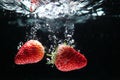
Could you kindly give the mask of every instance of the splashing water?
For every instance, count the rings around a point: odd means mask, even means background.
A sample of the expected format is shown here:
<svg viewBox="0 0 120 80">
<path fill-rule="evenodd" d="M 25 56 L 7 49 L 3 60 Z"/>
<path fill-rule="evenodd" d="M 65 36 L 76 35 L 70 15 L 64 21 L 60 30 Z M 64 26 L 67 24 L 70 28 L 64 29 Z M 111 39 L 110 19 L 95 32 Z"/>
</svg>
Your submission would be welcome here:
<svg viewBox="0 0 120 80">
<path fill-rule="evenodd" d="M 17 20 L 20 27 L 21 26 L 25 26 L 30 25 L 32 26 L 29 34 L 26 34 L 26 36 L 27 40 L 34 39 L 38 39 L 36 35 L 36 33 L 39 29 L 43 31 L 46 31 L 50 33 L 48 36 L 49 40 L 50 41 L 52 45 L 50 47 L 49 52 L 54 51 L 57 44 L 64 43 L 64 42 L 70 45 L 74 45 L 74 41 L 75 42 L 73 38 L 74 32 L 74 24 L 77 23 L 83 23 L 87 20 L 91 18 L 95 18 L 97 16 L 101 16 L 105 15 L 105 14 L 102 7 L 100 6 L 103 2 L 103 0 L 96 0 L 98 1 L 90 0 L 0 0 L 0 6 L 4 9 L 12 11 L 16 11 L 14 12 L 19 13 L 26 15 L 24 16 L 28 16 L 27 17 L 25 21 L 22 20 L 22 18 Z M 64 31 L 62 35 L 60 35 L 64 37 L 64 39 L 61 38 L 56 35 L 62 31 L 60 30 L 64 29 Z M 22 45 L 22 42 L 20 42 L 20 45 Z M 32 17 L 32 18 L 30 17 L 31 15 Z M 12 23 L 11 21 L 10 23 Z"/>
<path fill-rule="evenodd" d="M 95 17 L 95 15 L 98 16 L 96 15 L 100 16 L 104 14 L 104 11 L 103 13 L 102 8 L 99 8 L 95 9 L 95 7 L 97 7 L 104 1 L 102 0 L 94 2 L 91 0 L 0 0 L 0 6 L 5 9 L 9 10 L 13 10 L 17 12 L 18 13 L 22 13 L 26 15 L 32 14 L 34 17 L 41 18 L 48 18 L 52 19 L 56 18 L 67 17 L 69 16 L 71 18 L 76 18 L 74 17 L 82 15 L 87 14 L 94 10 L 94 11 L 98 13 L 96 14 L 93 12 L 92 12 Z"/>
</svg>

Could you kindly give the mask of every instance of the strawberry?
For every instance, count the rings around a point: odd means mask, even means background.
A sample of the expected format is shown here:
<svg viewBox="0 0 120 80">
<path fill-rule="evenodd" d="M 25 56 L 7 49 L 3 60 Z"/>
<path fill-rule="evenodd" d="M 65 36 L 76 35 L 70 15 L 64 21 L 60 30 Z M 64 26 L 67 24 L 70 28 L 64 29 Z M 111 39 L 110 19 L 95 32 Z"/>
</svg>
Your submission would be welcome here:
<svg viewBox="0 0 120 80">
<path fill-rule="evenodd" d="M 31 3 L 35 3 L 39 2 L 39 0 L 31 0 Z"/>
<path fill-rule="evenodd" d="M 26 9 L 27 11 L 34 12 L 40 5 L 40 0 L 18 0 L 18 1 L 21 5 L 21 7 Z"/>
<path fill-rule="evenodd" d="M 20 65 L 28 64 L 32 63 L 36 63 L 40 61 L 41 61 L 44 56 L 44 48 L 40 42 L 36 40 L 30 40 L 26 42 L 19 50 L 15 57 L 15 64 Z"/>
<path fill-rule="evenodd" d="M 31 0 L 30 12 L 34 12 L 39 5 L 39 1 L 37 0 Z"/>
<path fill-rule="evenodd" d="M 66 45 L 63 44 L 59 45 L 55 53 L 51 54 L 54 55 L 51 59 L 53 60 L 49 61 L 50 63 L 55 64 L 56 68 L 61 71 L 66 72 L 74 70 L 80 69 L 86 66 L 87 64 L 87 60 L 84 55 L 79 52 L 77 52 L 73 47 Z"/>
</svg>

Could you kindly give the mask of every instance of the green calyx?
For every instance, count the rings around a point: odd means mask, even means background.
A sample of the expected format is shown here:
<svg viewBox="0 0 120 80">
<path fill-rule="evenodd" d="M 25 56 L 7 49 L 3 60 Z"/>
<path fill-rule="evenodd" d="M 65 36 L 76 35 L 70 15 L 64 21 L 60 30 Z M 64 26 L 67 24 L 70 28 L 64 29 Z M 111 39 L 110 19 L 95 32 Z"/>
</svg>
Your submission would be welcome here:
<svg viewBox="0 0 120 80">
<path fill-rule="evenodd" d="M 46 54 L 48 58 L 49 57 L 48 59 L 47 57 L 47 63 L 45 64 L 50 64 L 54 65 L 55 63 L 57 53 L 58 45 L 53 52 L 50 53 L 52 54 Z M 67 43 L 65 42 L 62 44 L 59 45 L 65 45 L 66 47 Z M 72 45 L 71 47 L 73 47 Z"/>
</svg>

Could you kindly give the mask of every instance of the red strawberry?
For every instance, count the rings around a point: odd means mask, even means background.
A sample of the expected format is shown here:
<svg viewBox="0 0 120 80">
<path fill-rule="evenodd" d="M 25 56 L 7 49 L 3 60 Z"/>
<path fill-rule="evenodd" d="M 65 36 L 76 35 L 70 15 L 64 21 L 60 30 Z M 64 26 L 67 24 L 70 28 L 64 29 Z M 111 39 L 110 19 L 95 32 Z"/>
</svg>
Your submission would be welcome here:
<svg viewBox="0 0 120 80">
<path fill-rule="evenodd" d="M 30 9 L 31 12 L 35 11 L 36 9 L 39 5 L 39 1 L 37 0 L 31 0 L 31 4 Z"/>
<path fill-rule="evenodd" d="M 65 72 L 75 70 L 80 69 L 86 66 L 87 64 L 87 60 L 84 55 L 79 52 L 78 52 L 73 48 L 70 46 L 62 44 L 63 45 L 59 45 L 55 54 L 53 55 L 56 55 L 52 57 L 53 61 L 52 59 L 51 63 L 54 63 L 58 70 Z"/>
<path fill-rule="evenodd" d="M 40 1 L 38 0 L 31 0 L 31 3 L 38 3 Z"/>
<path fill-rule="evenodd" d="M 26 42 L 19 50 L 16 56 L 15 57 L 15 64 L 20 65 L 28 64 L 32 63 L 36 63 L 40 61 L 41 61 L 44 56 L 44 48 L 40 42 L 36 40 L 30 40 Z"/>
<path fill-rule="evenodd" d="M 24 8 L 28 11 L 33 12 L 38 8 L 40 4 L 40 0 L 18 0 L 23 7 L 24 5 Z"/>
</svg>

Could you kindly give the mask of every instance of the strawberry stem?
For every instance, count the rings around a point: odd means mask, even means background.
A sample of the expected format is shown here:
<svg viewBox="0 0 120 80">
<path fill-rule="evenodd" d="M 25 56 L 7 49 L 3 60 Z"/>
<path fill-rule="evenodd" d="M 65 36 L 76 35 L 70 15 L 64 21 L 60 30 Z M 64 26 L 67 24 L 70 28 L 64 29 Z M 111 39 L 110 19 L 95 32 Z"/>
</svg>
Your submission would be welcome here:
<svg viewBox="0 0 120 80">
<path fill-rule="evenodd" d="M 53 52 L 50 54 L 45 54 L 49 57 L 51 58 L 47 58 L 47 63 L 45 64 L 54 64 L 56 55 L 56 52 L 57 51 Z"/>
<path fill-rule="evenodd" d="M 50 57 L 53 55 L 49 54 L 45 54 Z"/>
</svg>

